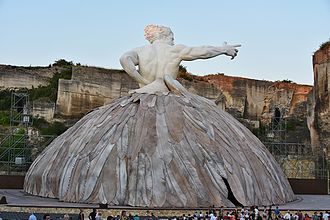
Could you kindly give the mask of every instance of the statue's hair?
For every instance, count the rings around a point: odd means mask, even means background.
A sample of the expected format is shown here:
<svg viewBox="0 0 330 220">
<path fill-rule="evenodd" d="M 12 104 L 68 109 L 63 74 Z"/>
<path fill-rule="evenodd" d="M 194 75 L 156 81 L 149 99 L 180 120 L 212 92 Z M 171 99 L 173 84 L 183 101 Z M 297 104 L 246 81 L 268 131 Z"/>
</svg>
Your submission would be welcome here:
<svg viewBox="0 0 330 220">
<path fill-rule="evenodd" d="M 144 35 L 147 40 L 151 43 L 152 43 L 156 40 L 161 39 L 166 39 L 171 35 L 169 34 L 173 34 L 173 33 L 169 27 L 167 27 L 159 25 L 149 24 L 151 25 L 147 25 L 144 30 Z"/>
</svg>

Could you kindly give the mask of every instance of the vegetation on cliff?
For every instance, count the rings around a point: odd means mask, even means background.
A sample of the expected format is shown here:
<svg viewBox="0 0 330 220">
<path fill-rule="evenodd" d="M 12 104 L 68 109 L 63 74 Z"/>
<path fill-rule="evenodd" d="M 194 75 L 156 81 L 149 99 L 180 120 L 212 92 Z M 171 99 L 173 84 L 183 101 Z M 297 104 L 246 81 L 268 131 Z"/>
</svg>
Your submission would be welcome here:
<svg viewBox="0 0 330 220">
<path fill-rule="evenodd" d="M 65 131 L 67 130 L 67 128 L 63 123 L 55 121 L 55 122 L 50 123 L 45 120 L 46 119 L 40 118 L 34 118 L 33 121 L 33 127 L 38 129 L 41 133 L 43 135 L 55 135 L 57 136 L 61 134 Z"/>
<path fill-rule="evenodd" d="M 178 76 L 176 77 L 181 78 L 182 78 L 189 81 L 193 81 L 193 75 L 187 71 L 186 67 L 182 65 L 179 66 Z"/>
<path fill-rule="evenodd" d="M 330 47 L 330 40 L 326 42 L 325 42 L 320 45 L 320 50 L 327 49 L 325 48 Z"/>
<path fill-rule="evenodd" d="M 31 100 L 33 101 L 41 98 L 45 98 L 49 100 L 49 101 L 56 102 L 57 96 L 57 92 L 59 79 L 71 79 L 72 73 L 72 62 L 68 62 L 62 59 L 57 61 L 52 65 L 54 66 L 58 66 L 62 67 L 62 70 L 54 74 L 52 78 L 50 78 L 49 83 L 47 86 L 39 86 L 38 88 L 34 88 L 28 91 L 30 95 Z"/>
<path fill-rule="evenodd" d="M 178 78 L 184 79 L 191 82 L 194 81 L 202 81 L 207 82 L 207 80 L 202 76 L 193 75 L 192 73 L 188 72 L 187 68 L 185 67 L 187 66 L 180 65 L 179 68 L 177 79 Z"/>
<path fill-rule="evenodd" d="M 45 86 L 40 86 L 36 88 L 28 89 L 16 89 L 15 92 L 28 92 L 30 101 L 41 100 L 45 102 L 56 102 L 57 96 L 57 92 L 59 79 L 71 79 L 73 62 L 71 60 L 70 62 L 63 59 L 59 60 L 54 62 L 53 66 L 61 67 L 58 72 L 55 73 L 52 78 L 49 79 L 49 83 Z M 64 132 L 67 128 L 63 123 L 57 122 L 50 123 L 45 120 L 41 118 L 33 118 L 32 126 L 40 131 L 42 135 L 59 135 Z M 4 90 L 0 90 L 0 125 L 5 127 L 10 125 L 11 96 L 12 92 L 9 88 Z"/>
</svg>

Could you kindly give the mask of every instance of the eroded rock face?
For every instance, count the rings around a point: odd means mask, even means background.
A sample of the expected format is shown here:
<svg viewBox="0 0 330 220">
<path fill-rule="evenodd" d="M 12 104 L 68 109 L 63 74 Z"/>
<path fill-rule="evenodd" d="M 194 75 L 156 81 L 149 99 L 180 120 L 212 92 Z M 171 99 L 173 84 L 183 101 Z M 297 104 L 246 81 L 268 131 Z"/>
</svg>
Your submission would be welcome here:
<svg viewBox="0 0 330 220">
<path fill-rule="evenodd" d="M 0 89 L 15 88 L 26 88 L 30 89 L 34 87 L 35 89 L 39 86 L 44 86 L 48 84 L 51 77 L 62 68 L 58 67 L 50 67 L 52 68 L 44 67 L 22 67 L 7 65 L 0 65 Z"/>
<path fill-rule="evenodd" d="M 299 124 L 306 124 L 307 106 L 307 97 L 312 88 L 311 86 L 292 83 L 266 81 L 227 76 L 223 74 L 200 76 L 189 76 L 190 80 L 178 79 L 189 91 L 209 99 L 215 102 L 219 108 L 224 110 L 235 116 L 235 118 L 244 119 L 252 127 L 259 128 L 259 119 L 264 125 L 270 123 L 271 119 L 275 114 L 275 110 L 278 109 L 283 117 L 295 117 L 299 120 L 304 120 Z M 137 83 L 130 78 L 124 71 L 92 67 L 78 66 L 72 66 L 72 80 L 59 79 L 58 96 L 55 109 L 55 117 L 73 118 L 78 119 L 93 109 L 111 102 L 117 98 L 127 95 L 129 90 L 138 88 Z M 61 67 L 49 67 L 37 68 L 5 66 L 0 66 L 0 70 L 3 86 L 14 88 L 22 86 L 30 88 L 42 85 L 46 85 L 55 72 L 59 72 Z M 298 135 L 295 130 L 293 135 L 288 135 L 288 141 L 297 142 L 297 136 L 302 136 L 306 138 L 305 142 L 309 142 L 309 137 L 307 127 L 301 126 L 301 131 Z M 34 115 L 46 116 L 47 120 L 52 121 L 48 113 L 44 112 L 36 111 Z M 316 134 L 311 136 L 315 139 Z"/>
<path fill-rule="evenodd" d="M 283 116 L 289 117 L 298 113 L 301 116 L 306 117 L 307 113 L 306 109 L 303 111 L 299 110 L 299 105 L 306 105 L 308 97 L 308 95 L 312 89 L 312 86 L 285 82 L 275 82 L 250 79 L 239 77 L 233 77 L 222 74 L 218 74 L 216 75 L 211 75 L 196 77 L 196 78 L 214 85 L 219 90 L 220 90 L 225 97 L 226 103 L 226 110 L 235 109 L 241 117 L 253 119 L 260 118 L 267 121 L 272 117 L 276 108 L 279 108 Z"/>
<path fill-rule="evenodd" d="M 191 94 L 177 95 L 171 93 L 143 94 L 136 93 L 119 99 L 88 114 L 49 145 L 32 164 L 25 178 L 24 190 L 31 194 L 45 197 L 58 198 L 62 201 L 90 203 L 105 203 L 115 205 L 121 205 L 157 207 L 198 207 L 243 205 L 247 206 L 280 204 L 292 201 L 295 197 L 287 180 L 279 166 L 263 144 L 252 133 L 229 114 L 221 110 L 212 102 L 202 97 Z"/>
<path fill-rule="evenodd" d="M 330 100 L 329 94 L 330 86 L 330 82 L 329 78 L 330 74 L 330 42 L 324 44 L 324 46 L 314 53 L 313 58 L 314 84 L 314 88 L 310 111 L 309 125 L 311 133 L 311 141 L 313 147 L 314 145 L 315 150 L 325 150 L 330 158 Z"/>
<path fill-rule="evenodd" d="M 72 79 L 70 80 L 60 79 L 58 88 L 57 109 L 57 114 L 68 117 L 80 117 L 95 108 L 106 104 L 117 98 L 127 95 L 129 90 L 138 88 L 138 84 L 134 81 L 122 70 L 115 70 L 93 67 L 80 67 L 75 66 L 72 70 Z"/>
<path fill-rule="evenodd" d="M 200 77 L 196 76 L 192 76 L 192 80 L 179 79 L 182 84 L 191 92 L 209 99 L 215 101 L 218 106 L 223 109 L 239 118 L 255 119 L 263 118 L 266 122 L 274 115 L 275 108 L 279 108 L 284 116 L 298 115 L 305 118 L 307 114 L 306 108 L 301 109 L 300 106 L 306 104 L 308 95 L 312 88 L 312 86 L 281 82 L 273 82 L 234 77 L 219 74 Z M 138 88 L 137 83 L 132 80 L 124 71 L 89 67 L 73 67 L 73 71 L 72 80 L 60 80 L 59 85 L 57 105 L 58 113 L 65 116 L 80 116 L 94 108 L 110 102 L 116 98 L 127 95 L 129 90 Z"/>
</svg>

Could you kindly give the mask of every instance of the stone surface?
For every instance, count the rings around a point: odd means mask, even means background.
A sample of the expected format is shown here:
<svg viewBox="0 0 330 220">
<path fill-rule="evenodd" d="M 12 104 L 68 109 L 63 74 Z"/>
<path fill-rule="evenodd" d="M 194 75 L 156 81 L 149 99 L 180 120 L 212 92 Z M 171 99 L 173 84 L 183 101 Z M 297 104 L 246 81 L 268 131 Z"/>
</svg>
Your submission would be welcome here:
<svg viewBox="0 0 330 220">
<path fill-rule="evenodd" d="M 39 118 L 43 118 L 47 121 L 50 122 L 54 119 L 55 107 L 55 103 L 50 101 L 41 100 L 37 100 L 32 102 L 32 110 L 33 108 L 32 115 L 35 117 Z"/>
<path fill-rule="evenodd" d="M 314 88 L 313 95 L 311 98 L 311 105 L 310 110 L 309 125 L 311 137 L 311 143 L 315 150 L 320 151 L 324 151 L 330 159 L 330 97 L 329 99 L 330 82 L 329 78 L 330 74 L 330 44 L 328 41 L 324 46 L 315 52 L 313 56 L 314 83 Z"/>
<path fill-rule="evenodd" d="M 57 72 L 62 69 L 59 67 L 23 67 L 7 65 L 0 65 L 0 89 L 13 88 L 26 88 L 30 89 L 34 87 L 35 89 L 39 86 L 43 86 L 47 85 L 50 78 Z"/>
<path fill-rule="evenodd" d="M 273 82 L 269 81 L 248 79 L 249 78 L 235 77 L 227 76 L 223 74 L 215 74 L 217 75 L 195 76 L 195 78 L 209 83 L 215 86 L 219 90 L 220 90 L 225 98 L 225 105 L 229 112 L 232 110 L 237 112 L 238 116 L 251 119 L 262 118 L 267 121 L 272 116 L 273 116 L 275 108 L 279 108 L 283 116 L 288 117 L 298 114 L 305 117 L 308 114 L 306 110 L 302 112 L 298 110 L 299 105 L 307 103 L 308 95 L 312 91 L 312 86 L 285 82 Z"/>
<path fill-rule="evenodd" d="M 80 117 L 95 108 L 111 102 L 112 101 L 117 98 L 127 95 L 129 90 L 138 88 L 138 84 L 133 80 L 122 70 L 112 70 L 94 67 L 84 67 L 74 66 L 72 69 L 72 80 L 59 79 L 58 97 L 56 105 L 57 111 L 56 113 L 62 116 L 69 117 Z"/>
<path fill-rule="evenodd" d="M 285 176 L 271 155 L 257 138 L 247 129 L 226 112 L 222 111 L 213 103 L 201 97 L 193 95 L 181 96 L 170 94 L 152 95 L 136 93 L 117 100 L 88 114 L 48 146 L 42 154 L 35 160 L 26 176 L 24 190 L 34 195 L 53 198 L 58 198 L 62 201 L 89 203 L 106 203 L 114 205 L 148 206 L 155 207 L 207 207 L 211 205 L 222 206 L 234 206 L 227 198 L 229 189 L 224 183 L 226 179 L 237 200 L 243 205 L 266 205 L 283 203 L 293 200 L 294 196 Z"/>
<path fill-rule="evenodd" d="M 191 75 L 189 80 L 182 78 L 178 78 L 178 81 L 190 92 L 204 97 L 216 102 L 217 106 L 235 116 L 235 118 L 244 119 L 252 127 L 259 128 L 259 118 L 265 126 L 270 122 L 277 107 L 280 111 L 282 116 L 288 118 L 293 117 L 304 121 L 300 132 L 295 130 L 287 132 L 287 140 L 294 142 L 309 142 L 309 132 L 306 121 L 307 113 L 307 98 L 312 88 L 312 86 L 281 82 L 274 82 L 236 77 L 228 76 L 221 74 L 216 75 L 198 76 Z M 72 80 L 60 80 L 59 85 L 58 97 L 56 107 L 58 115 L 78 118 L 97 107 L 110 102 L 115 99 L 128 94 L 129 90 L 138 88 L 138 84 L 121 70 L 114 70 L 91 67 L 73 67 L 73 71 Z M 304 136 L 304 140 L 300 139 Z"/>
</svg>

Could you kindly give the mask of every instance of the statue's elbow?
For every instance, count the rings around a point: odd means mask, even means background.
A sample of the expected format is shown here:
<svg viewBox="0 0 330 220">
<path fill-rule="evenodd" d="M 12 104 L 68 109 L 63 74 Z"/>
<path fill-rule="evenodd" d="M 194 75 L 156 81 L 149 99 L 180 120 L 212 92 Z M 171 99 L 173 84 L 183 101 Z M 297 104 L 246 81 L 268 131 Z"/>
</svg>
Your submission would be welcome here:
<svg viewBox="0 0 330 220">
<path fill-rule="evenodd" d="M 119 59 L 121 65 L 123 68 L 128 61 L 128 57 L 125 53 L 124 55 L 122 55 Z"/>
</svg>

